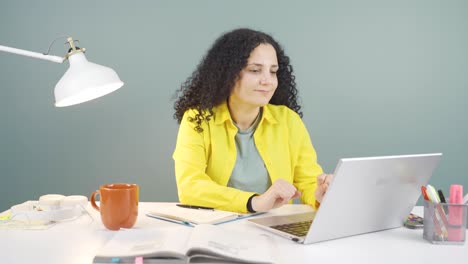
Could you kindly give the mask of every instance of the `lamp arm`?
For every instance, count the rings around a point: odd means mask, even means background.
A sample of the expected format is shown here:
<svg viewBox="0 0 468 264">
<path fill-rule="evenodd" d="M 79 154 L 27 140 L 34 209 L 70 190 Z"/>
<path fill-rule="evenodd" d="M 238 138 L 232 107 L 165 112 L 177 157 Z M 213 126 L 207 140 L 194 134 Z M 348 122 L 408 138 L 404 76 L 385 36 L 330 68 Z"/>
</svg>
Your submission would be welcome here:
<svg viewBox="0 0 468 264">
<path fill-rule="evenodd" d="M 41 53 L 28 51 L 26 50 L 18 49 L 0 45 L 0 51 L 17 54 L 30 57 L 46 60 L 58 63 L 63 63 L 66 59 L 58 56 L 50 55 L 45 55 Z"/>
</svg>

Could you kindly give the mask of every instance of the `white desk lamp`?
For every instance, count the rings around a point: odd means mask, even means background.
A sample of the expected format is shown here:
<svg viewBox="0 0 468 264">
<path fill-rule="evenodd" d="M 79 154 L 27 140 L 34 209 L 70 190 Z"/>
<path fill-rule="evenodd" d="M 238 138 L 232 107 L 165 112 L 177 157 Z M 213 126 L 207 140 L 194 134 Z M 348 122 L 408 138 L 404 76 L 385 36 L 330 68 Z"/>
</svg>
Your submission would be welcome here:
<svg viewBox="0 0 468 264">
<path fill-rule="evenodd" d="M 72 38 L 68 38 L 67 41 L 70 46 L 69 52 L 64 58 L 56 56 L 34 52 L 8 47 L 0 45 L 0 51 L 2 51 L 52 61 L 58 63 L 62 63 L 68 59 L 70 64 L 70 67 L 56 85 L 54 90 L 55 98 L 55 107 L 61 107 L 70 106 L 91 100 L 102 96 L 112 92 L 120 88 L 124 84 L 113 69 L 90 62 L 86 58 L 84 54 L 85 48 L 76 47 Z"/>
</svg>

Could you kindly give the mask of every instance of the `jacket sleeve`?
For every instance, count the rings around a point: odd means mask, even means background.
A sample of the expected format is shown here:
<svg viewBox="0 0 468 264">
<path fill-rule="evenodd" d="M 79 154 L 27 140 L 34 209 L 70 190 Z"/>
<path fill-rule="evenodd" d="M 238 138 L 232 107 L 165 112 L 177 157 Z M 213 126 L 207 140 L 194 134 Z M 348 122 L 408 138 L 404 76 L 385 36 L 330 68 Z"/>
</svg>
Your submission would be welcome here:
<svg viewBox="0 0 468 264">
<path fill-rule="evenodd" d="M 293 122 L 293 127 L 295 128 L 292 133 L 293 146 L 297 149 L 297 157 L 294 168 L 294 184 L 298 190 L 302 192 L 301 199 L 302 204 L 308 204 L 317 209 L 318 204 L 315 197 L 315 191 L 317 188 L 317 177 L 324 172 L 321 167 L 317 162 L 317 157 L 316 152 L 312 144 L 308 131 L 299 116 L 294 115 Z"/>
<path fill-rule="evenodd" d="M 248 212 L 246 206 L 249 197 L 256 193 L 247 192 L 221 185 L 214 181 L 206 172 L 210 154 L 210 133 L 208 125 L 204 121 L 202 124 L 203 132 L 199 133 L 194 129 L 195 124 L 187 120 L 188 116 L 193 116 L 197 113 L 191 109 L 185 113 L 179 128 L 176 146 L 173 156 L 175 167 L 176 180 L 180 202 L 193 205 L 212 207 L 217 209 L 244 213 Z"/>
</svg>

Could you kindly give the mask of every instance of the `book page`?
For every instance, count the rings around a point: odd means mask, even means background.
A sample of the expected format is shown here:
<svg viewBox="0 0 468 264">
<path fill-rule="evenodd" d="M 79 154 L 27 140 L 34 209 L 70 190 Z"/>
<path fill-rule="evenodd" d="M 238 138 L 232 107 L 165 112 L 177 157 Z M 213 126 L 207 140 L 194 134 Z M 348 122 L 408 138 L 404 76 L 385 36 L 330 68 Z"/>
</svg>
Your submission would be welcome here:
<svg viewBox="0 0 468 264">
<path fill-rule="evenodd" d="M 138 256 L 142 256 L 146 258 L 169 258 L 186 259 L 185 252 L 187 242 L 191 233 L 192 229 L 177 226 L 175 227 L 171 227 L 144 229 L 121 229 L 110 239 L 98 253 L 95 258 L 94 263 L 104 262 L 110 259 L 121 258 L 125 259 L 130 258 L 134 258 Z"/>
<path fill-rule="evenodd" d="M 274 255 L 270 246 L 269 240 L 261 234 L 255 235 L 244 233 L 235 232 L 215 225 L 197 225 L 194 229 L 187 245 L 189 249 L 186 255 L 190 258 L 190 263 L 204 263 L 209 262 L 232 263 L 273 263 L 272 255 Z"/>
<path fill-rule="evenodd" d="M 151 209 L 146 215 L 153 216 L 159 216 L 180 221 L 183 221 L 194 224 L 214 224 L 238 218 L 238 214 L 233 212 L 224 211 L 218 210 L 193 209 L 185 208 L 180 207 L 173 203 L 169 203 L 165 204 L 158 204 L 157 207 Z"/>
</svg>

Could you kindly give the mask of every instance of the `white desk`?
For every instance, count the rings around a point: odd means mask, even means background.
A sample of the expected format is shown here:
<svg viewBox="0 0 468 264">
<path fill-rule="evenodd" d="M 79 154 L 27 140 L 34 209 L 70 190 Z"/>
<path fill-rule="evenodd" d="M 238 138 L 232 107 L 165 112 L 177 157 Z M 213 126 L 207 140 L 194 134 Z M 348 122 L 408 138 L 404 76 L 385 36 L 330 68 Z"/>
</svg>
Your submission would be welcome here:
<svg viewBox="0 0 468 264">
<path fill-rule="evenodd" d="M 422 239 L 422 230 L 413 230 L 401 228 L 308 245 L 301 245 L 264 231 L 242 220 L 225 224 L 221 227 L 242 232 L 249 232 L 264 233 L 270 236 L 272 250 L 276 255 L 277 263 L 341 263 L 352 262 L 363 263 L 422 263 L 426 264 L 455 263 L 468 263 L 468 243 L 462 246 L 448 245 L 434 245 Z M 20 264 L 26 263 L 75 264 L 91 264 L 93 257 L 105 243 L 117 231 L 109 231 L 105 229 L 100 220 L 98 213 L 89 207 L 95 222 L 85 215 L 73 221 L 60 223 L 46 230 L 0 230 L 0 262 Z M 174 226 L 175 224 L 147 217 L 143 214 L 158 204 L 140 202 L 139 215 L 135 228 L 141 228 Z M 305 206 L 299 205 L 287 205 L 268 213 L 272 214 L 281 214 L 296 209 L 307 210 Z M 422 207 L 416 207 L 414 212 L 422 215 Z M 191 228 L 180 225 L 180 228 Z"/>
</svg>

